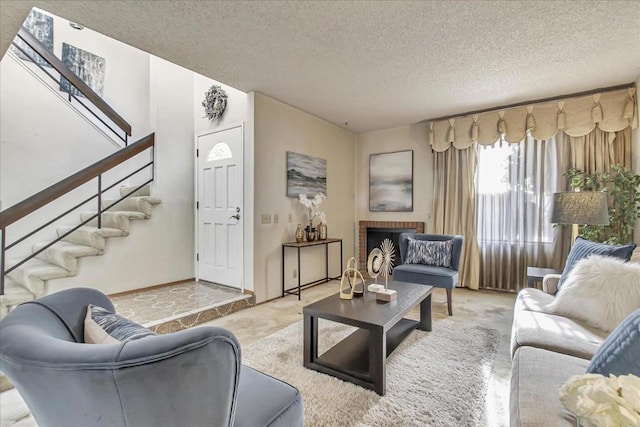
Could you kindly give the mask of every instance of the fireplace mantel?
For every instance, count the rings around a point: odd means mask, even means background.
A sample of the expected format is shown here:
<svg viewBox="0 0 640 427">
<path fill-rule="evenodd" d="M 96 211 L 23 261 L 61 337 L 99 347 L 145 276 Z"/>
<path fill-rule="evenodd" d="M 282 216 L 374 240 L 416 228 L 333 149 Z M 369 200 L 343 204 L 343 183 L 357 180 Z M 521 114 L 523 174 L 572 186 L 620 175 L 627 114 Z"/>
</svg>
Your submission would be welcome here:
<svg viewBox="0 0 640 427">
<path fill-rule="evenodd" d="M 367 252 L 367 228 L 382 228 L 391 229 L 395 228 L 400 229 L 414 229 L 419 233 L 424 233 L 424 222 L 408 221 L 359 221 L 359 225 L 358 238 L 359 242 L 358 247 L 359 268 L 363 274 L 366 270 Z M 399 260 L 399 252 L 398 252 L 395 259 Z M 400 251 L 397 247 L 396 251 Z"/>
</svg>

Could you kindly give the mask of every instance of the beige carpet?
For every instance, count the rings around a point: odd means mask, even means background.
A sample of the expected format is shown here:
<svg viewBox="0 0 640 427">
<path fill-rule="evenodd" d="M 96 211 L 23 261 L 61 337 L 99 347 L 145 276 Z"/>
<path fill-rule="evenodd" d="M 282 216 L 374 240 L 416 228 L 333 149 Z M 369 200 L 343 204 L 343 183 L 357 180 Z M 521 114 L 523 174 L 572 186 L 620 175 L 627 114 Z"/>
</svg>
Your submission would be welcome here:
<svg viewBox="0 0 640 427">
<path fill-rule="evenodd" d="M 486 390 L 500 338 L 498 331 L 475 326 L 467 327 L 448 320 L 434 321 L 432 332 L 415 331 L 388 357 L 386 396 L 379 396 L 374 392 L 321 373 L 306 369 L 302 365 L 302 347 L 303 337 L 302 320 L 243 349 L 243 363 L 296 386 L 301 391 L 304 401 L 305 426 L 476 426 L 481 424 Z M 349 334 L 354 328 L 320 319 L 319 353 Z"/>
</svg>

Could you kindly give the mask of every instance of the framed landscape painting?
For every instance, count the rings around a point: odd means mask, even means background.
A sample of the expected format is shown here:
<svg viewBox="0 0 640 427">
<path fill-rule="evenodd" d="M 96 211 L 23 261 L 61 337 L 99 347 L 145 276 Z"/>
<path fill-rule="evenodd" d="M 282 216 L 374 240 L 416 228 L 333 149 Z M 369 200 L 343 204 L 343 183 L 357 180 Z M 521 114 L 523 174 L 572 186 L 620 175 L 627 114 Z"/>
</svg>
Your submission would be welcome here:
<svg viewBox="0 0 640 427">
<path fill-rule="evenodd" d="M 413 212 L 413 150 L 396 152 L 375 154 L 370 154 L 369 183 L 369 211 L 374 212 Z"/>
<path fill-rule="evenodd" d="M 287 152 L 287 197 L 297 197 L 302 194 L 312 197 L 319 193 L 327 194 L 327 160 L 293 152 Z"/>
</svg>

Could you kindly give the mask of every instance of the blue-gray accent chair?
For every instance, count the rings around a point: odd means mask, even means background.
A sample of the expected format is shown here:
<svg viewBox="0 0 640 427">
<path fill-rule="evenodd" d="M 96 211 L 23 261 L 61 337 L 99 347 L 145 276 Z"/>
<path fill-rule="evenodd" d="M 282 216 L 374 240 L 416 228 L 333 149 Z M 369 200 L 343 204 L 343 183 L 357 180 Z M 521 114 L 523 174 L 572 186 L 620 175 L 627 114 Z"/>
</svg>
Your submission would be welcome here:
<svg viewBox="0 0 640 427">
<path fill-rule="evenodd" d="M 410 233 L 402 233 L 399 238 L 399 242 L 401 259 L 401 264 L 393 267 L 393 280 L 422 284 L 446 289 L 448 310 L 448 314 L 452 316 L 452 290 L 457 285 L 459 278 L 458 272 L 462 251 L 464 239 L 462 235 L 448 235 L 432 234 Z M 451 268 L 431 266 L 420 264 L 405 264 L 409 237 L 417 240 L 440 241 L 453 240 L 451 264 Z"/>
<path fill-rule="evenodd" d="M 241 364 L 240 345 L 232 333 L 220 327 L 202 327 L 115 344 L 84 344 L 83 340 L 86 306 L 91 303 L 113 311 L 114 307 L 108 297 L 96 290 L 85 288 L 75 288 L 55 293 L 18 306 L 0 321 L 0 367 L 21 394 L 40 427 L 53 426 L 229 426 L 245 427 L 266 426 L 303 426 L 303 399 L 296 388 Z"/>
</svg>

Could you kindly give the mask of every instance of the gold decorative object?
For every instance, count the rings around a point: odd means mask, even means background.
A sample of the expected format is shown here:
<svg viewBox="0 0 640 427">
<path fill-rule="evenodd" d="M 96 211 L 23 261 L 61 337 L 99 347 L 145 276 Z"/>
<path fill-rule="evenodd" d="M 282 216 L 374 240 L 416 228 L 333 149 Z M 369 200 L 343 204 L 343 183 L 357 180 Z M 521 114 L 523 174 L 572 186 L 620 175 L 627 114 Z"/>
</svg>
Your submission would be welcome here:
<svg viewBox="0 0 640 427">
<path fill-rule="evenodd" d="M 372 277 L 377 284 L 377 276 L 381 273 L 381 269 L 383 262 L 383 255 L 382 251 L 378 248 L 374 248 L 370 253 L 368 257 L 367 267 L 367 271 L 370 277 Z"/>
<path fill-rule="evenodd" d="M 370 277 L 374 279 L 374 283 L 368 286 L 368 291 L 373 292 L 378 292 L 384 289 L 384 285 L 377 284 L 377 276 L 381 273 L 384 259 L 383 254 L 380 248 L 374 248 L 370 253 L 368 257 L 367 266 L 367 271 Z"/>
<path fill-rule="evenodd" d="M 391 272 L 394 263 L 395 253 L 395 249 L 393 244 L 390 239 L 384 239 L 381 245 L 381 249 L 383 258 L 382 267 L 382 274 L 385 279 L 385 289 L 388 289 L 388 277 Z"/>
<path fill-rule="evenodd" d="M 359 270 L 356 267 L 356 261 L 353 257 L 348 260 L 347 266 L 342 275 L 340 286 L 340 299 L 352 300 L 354 296 L 363 296 L 365 287 L 364 289 L 365 282 L 363 277 Z M 349 288 L 349 292 L 344 292 L 346 284 Z M 360 285 L 360 289 L 356 288 Z"/>
<path fill-rule="evenodd" d="M 381 272 L 385 279 L 385 284 L 384 289 L 376 293 L 376 299 L 381 301 L 388 302 L 397 299 L 397 291 L 388 289 L 388 277 L 392 270 L 395 256 L 395 249 L 393 244 L 390 239 L 384 239 L 381 245 L 381 250 L 383 258 Z"/>
<path fill-rule="evenodd" d="M 295 235 L 296 241 L 297 243 L 301 243 L 304 239 L 305 234 L 301 224 L 298 224 L 296 230 Z"/>
<path fill-rule="evenodd" d="M 326 240 L 327 238 L 327 227 L 326 223 L 321 223 L 319 224 L 318 225 L 318 240 Z"/>
</svg>

